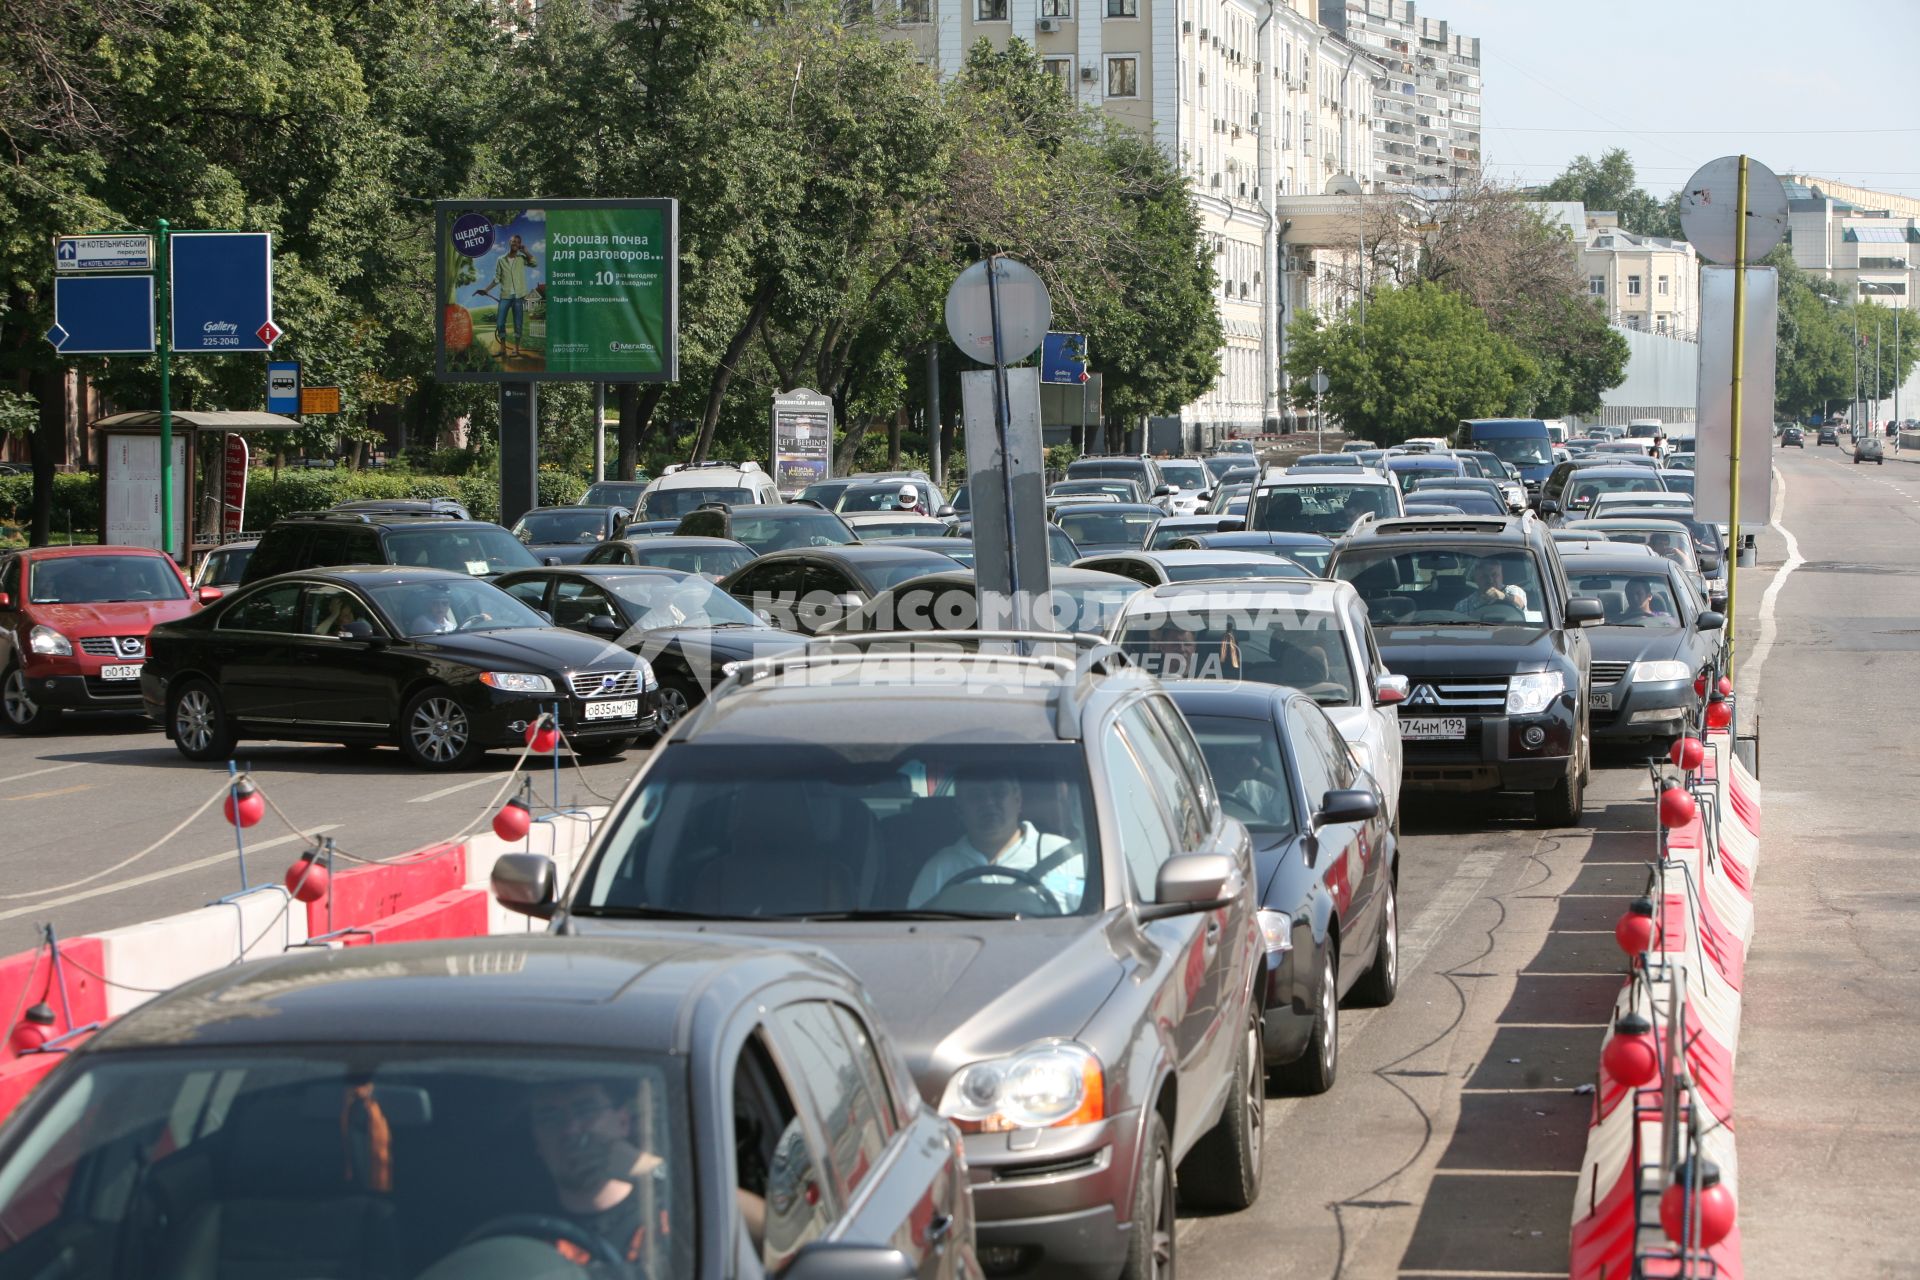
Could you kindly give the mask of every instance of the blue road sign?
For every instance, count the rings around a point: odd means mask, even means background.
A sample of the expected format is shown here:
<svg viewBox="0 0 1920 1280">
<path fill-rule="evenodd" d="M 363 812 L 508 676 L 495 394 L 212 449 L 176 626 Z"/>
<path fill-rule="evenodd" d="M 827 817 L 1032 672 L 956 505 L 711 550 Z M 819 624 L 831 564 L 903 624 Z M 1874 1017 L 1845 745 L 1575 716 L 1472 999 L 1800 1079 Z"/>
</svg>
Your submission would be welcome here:
<svg viewBox="0 0 1920 1280">
<path fill-rule="evenodd" d="M 174 232 L 168 239 L 171 279 L 171 327 L 173 350 L 188 354 L 268 351 L 279 331 L 272 321 L 272 265 L 270 233 Z"/>
<path fill-rule="evenodd" d="M 55 281 L 55 323 L 45 336 L 63 354 L 147 354 L 155 351 L 154 278 L 149 275 L 57 277 Z"/>
<path fill-rule="evenodd" d="M 1050 384 L 1079 384 L 1085 381 L 1087 345 L 1085 334 L 1048 332 L 1043 341 L 1040 381 Z"/>
<path fill-rule="evenodd" d="M 296 362 L 270 362 L 268 366 L 266 408 L 269 413 L 297 416 L 300 411 L 300 364 Z"/>
</svg>

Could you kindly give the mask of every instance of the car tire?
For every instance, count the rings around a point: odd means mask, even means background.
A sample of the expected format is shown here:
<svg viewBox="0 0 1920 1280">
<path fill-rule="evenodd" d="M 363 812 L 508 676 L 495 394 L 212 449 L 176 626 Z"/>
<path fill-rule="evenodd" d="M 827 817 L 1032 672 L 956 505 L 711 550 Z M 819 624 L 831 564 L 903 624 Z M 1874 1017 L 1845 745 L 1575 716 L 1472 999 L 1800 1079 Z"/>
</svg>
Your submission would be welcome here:
<svg viewBox="0 0 1920 1280">
<path fill-rule="evenodd" d="M 1238 1084 L 1230 1090 L 1218 1122 L 1195 1144 L 1179 1169 L 1182 1202 L 1190 1208 L 1231 1213 L 1249 1208 L 1259 1197 L 1264 1146 L 1265 1063 L 1259 1009 L 1254 1008 L 1233 1064 Z"/>
<path fill-rule="evenodd" d="M 475 738 L 471 716 L 452 691 L 444 686 L 434 686 L 421 691 L 408 701 L 400 718 L 398 740 L 403 754 L 415 767 L 434 770 L 452 770 L 471 764 L 482 752 Z"/>
<path fill-rule="evenodd" d="M 1339 1022 L 1338 963 L 1334 950 L 1338 936 L 1329 933 L 1322 983 L 1316 991 L 1316 1015 L 1308 1040 L 1308 1046 L 1299 1059 L 1278 1068 L 1275 1076 L 1289 1093 L 1311 1096 L 1326 1093 L 1336 1082 L 1339 1057 Z"/>
<path fill-rule="evenodd" d="M 0 718 L 10 730 L 23 735 L 38 735 L 53 731 L 61 718 L 60 710 L 35 701 L 32 697 L 23 668 L 13 664 L 0 678 Z"/>
<path fill-rule="evenodd" d="M 623 737 L 580 743 L 569 743 L 570 750 L 578 759 L 598 761 L 612 758 L 629 749 L 634 743 L 635 739 L 631 737 Z"/>
<path fill-rule="evenodd" d="M 1397 900 L 1395 881 L 1389 876 L 1382 888 L 1383 893 L 1381 934 L 1369 968 L 1359 979 L 1350 993 L 1350 1002 L 1357 1007 L 1384 1007 L 1393 1003 L 1397 993 L 1399 956 Z"/>
<path fill-rule="evenodd" d="M 214 684 L 202 679 L 192 679 L 177 687 L 169 700 L 168 725 L 176 747 L 186 759 L 197 762 L 211 762 L 231 758 L 238 739 L 229 716 Z"/>
<path fill-rule="evenodd" d="M 1550 828 L 1568 828 L 1579 824 L 1583 811 L 1585 763 L 1581 762 L 1573 767 L 1554 786 L 1535 792 L 1536 819 L 1539 826 Z"/>
<path fill-rule="evenodd" d="M 1177 1243 L 1175 1210 L 1176 1206 L 1175 1172 L 1170 1137 L 1164 1120 L 1156 1109 L 1148 1115 L 1139 1169 L 1136 1175 L 1127 1254 L 1120 1280 L 1171 1280 L 1176 1274 Z"/>
<path fill-rule="evenodd" d="M 649 742 L 657 742 L 676 724 L 702 702 L 704 696 L 699 689 L 680 676 L 663 676 L 661 680 L 656 704 L 657 728 L 648 735 Z"/>
</svg>

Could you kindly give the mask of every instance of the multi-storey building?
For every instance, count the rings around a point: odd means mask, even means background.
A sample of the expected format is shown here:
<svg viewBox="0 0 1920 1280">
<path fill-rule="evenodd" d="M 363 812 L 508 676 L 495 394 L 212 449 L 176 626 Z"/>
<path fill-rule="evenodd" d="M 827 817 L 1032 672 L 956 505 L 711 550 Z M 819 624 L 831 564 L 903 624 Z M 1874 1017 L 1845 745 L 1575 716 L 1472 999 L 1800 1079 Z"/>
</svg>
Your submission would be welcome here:
<svg viewBox="0 0 1920 1280">
<path fill-rule="evenodd" d="M 1789 198 L 1789 239 L 1796 264 L 1806 270 L 1819 273 L 1840 284 L 1849 300 L 1870 300 L 1881 305 L 1909 309 L 1920 285 L 1920 200 L 1837 183 L 1811 176 L 1789 175 L 1784 178 Z"/>
<path fill-rule="evenodd" d="M 1419 16 L 1413 0 L 1320 0 L 1319 20 L 1327 29 L 1363 51 L 1377 64 L 1372 139 L 1374 169 L 1383 183 L 1456 186 L 1478 174 L 1481 161 L 1481 52 L 1479 38 L 1455 34 L 1447 21 Z"/>
<path fill-rule="evenodd" d="M 1591 295 L 1601 300 L 1612 323 L 1633 330 L 1664 334 L 1689 341 L 1698 341 L 1699 305 L 1697 290 L 1699 259 L 1689 242 L 1629 232 L 1621 228 L 1616 212 L 1588 211 L 1578 257 Z"/>
</svg>

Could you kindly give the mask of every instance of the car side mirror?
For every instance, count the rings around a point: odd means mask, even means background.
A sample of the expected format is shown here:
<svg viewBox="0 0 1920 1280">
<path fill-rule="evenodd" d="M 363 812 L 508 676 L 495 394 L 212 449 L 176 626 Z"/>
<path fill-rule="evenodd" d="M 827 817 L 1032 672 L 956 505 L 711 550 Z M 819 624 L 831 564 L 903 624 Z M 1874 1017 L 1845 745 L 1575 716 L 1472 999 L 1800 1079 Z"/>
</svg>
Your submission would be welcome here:
<svg viewBox="0 0 1920 1280">
<path fill-rule="evenodd" d="M 1385 706 L 1404 702 L 1409 693 L 1409 679 L 1406 675 L 1382 674 L 1375 680 L 1374 697 L 1376 705 Z"/>
<path fill-rule="evenodd" d="M 1590 597 L 1575 597 L 1569 600 L 1566 610 L 1566 618 L 1569 625 L 1584 626 L 1604 622 L 1605 608 L 1601 601 Z"/>
<path fill-rule="evenodd" d="M 802 1248 L 777 1275 L 777 1280 L 914 1280 L 920 1272 L 904 1253 L 889 1245 L 840 1241 L 817 1241 Z"/>
<path fill-rule="evenodd" d="M 1700 631 L 1713 631 L 1720 630 L 1724 625 L 1725 619 L 1723 613 L 1713 610 L 1703 611 L 1696 617 L 1695 628 Z"/>
<path fill-rule="evenodd" d="M 1702 572 L 1709 573 L 1715 572 L 1722 566 L 1722 558 L 1719 554 L 1710 552 L 1701 552 L 1698 557 L 1699 566 Z"/>
<path fill-rule="evenodd" d="M 490 876 L 490 886 L 495 899 L 510 910 L 536 919 L 551 919 L 555 912 L 556 867 L 553 859 L 543 854 L 509 853 L 497 858 Z"/>
<path fill-rule="evenodd" d="M 593 634 L 617 637 L 624 631 L 618 620 L 603 614 L 594 616 L 588 619 L 585 624 L 585 629 Z"/>
<path fill-rule="evenodd" d="M 547 611 L 543 609 L 535 609 L 534 611 L 543 621 L 546 625 L 551 626 L 554 622 L 553 616 Z"/>
<path fill-rule="evenodd" d="M 374 639 L 376 634 L 371 623 L 363 619 L 356 619 L 342 626 L 337 633 L 338 638 L 346 640 L 359 641 L 370 641 Z"/>
<path fill-rule="evenodd" d="M 1558 514 L 1560 510 L 1559 504 L 1552 500 L 1542 500 L 1538 505 L 1538 512 L 1544 516 L 1550 516 Z"/>
<path fill-rule="evenodd" d="M 543 556 L 542 563 L 544 567 L 552 567 L 562 565 L 561 557 L 554 555 Z"/>
<path fill-rule="evenodd" d="M 1379 816 L 1379 799 L 1373 791 L 1358 789 L 1333 789 L 1324 793 L 1320 807 L 1313 816 L 1312 826 L 1315 831 L 1326 825 L 1364 821 Z"/>
<path fill-rule="evenodd" d="M 939 507 L 934 514 L 936 518 L 945 519 L 955 517 L 957 514 L 956 508 L 949 504 Z"/>
<path fill-rule="evenodd" d="M 1163 484 L 1156 487 L 1153 492 L 1153 497 L 1162 497 L 1171 495 L 1175 490 L 1175 486 Z"/>
<path fill-rule="evenodd" d="M 1213 910 L 1229 905 L 1231 899 L 1225 896 L 1228 882 L 1235 875 L 1234 859 L 1222 854 L 1190 853 L 1175 855 L 1162 864 L 1156 878 L 1154 903 L 1141 904 L 1138 910 L 1139 919 L 1146 921 Z"/>
<path fill-rule="evenodd" d="M 196 589 L 195 598 L 202 605 L 210 604 L 222 598 L 224 594 L 223 590 L 216 586 L 206 585 Z M 4 594 L 0 594 L 0 607 L 7 607 Z"/>
</svg>

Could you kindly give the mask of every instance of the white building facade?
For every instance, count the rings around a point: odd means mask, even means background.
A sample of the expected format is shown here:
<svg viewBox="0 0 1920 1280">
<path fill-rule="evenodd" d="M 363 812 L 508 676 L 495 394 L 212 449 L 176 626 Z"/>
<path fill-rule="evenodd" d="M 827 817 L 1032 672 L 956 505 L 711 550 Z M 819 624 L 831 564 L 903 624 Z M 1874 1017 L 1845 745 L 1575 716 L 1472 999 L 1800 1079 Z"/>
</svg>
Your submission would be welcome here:
<svg viewBox="0 0 1920 1280">
<path fill-rule="evenodd" d="M 1479 39 L 1454 33 L 1448 21 L 1420 16 L 1413 0 L 1321 0 L 1319 18 L 1325 27 L 1362 51 L 1380 68 L 1374 79 L 1375 107 L 1372 123 L 1373 162 L 1380 181 L 1400 185 L 1458 185 L 1478 175 L 1481 162 L 1481 51 Z"/>
<path fill-rule="evenodd" d="M 1920 282 L 1920 200 L 1851 186 L 1809 176 L 1790 175 L 1785 180 L 1789 197 L 1789 237 L 1796 265 L 1839 283 L 1849 301 L 1870 301 L 1885 306 L 1911 310 Z"/>
<path fill-rule="evenodd" d="M 1687 341 L 1698 341 L 1699 303 L 1697 287 L 1699 258 L 1689 242 L 1628 232 L 1620 228 L 1616 212 L 1589 211 L 1579 254 L 1580 266 L 1590 294 L 1604 304 L 1610 322 L 1626 329 L 1671 336 Z"/>
</svg>

